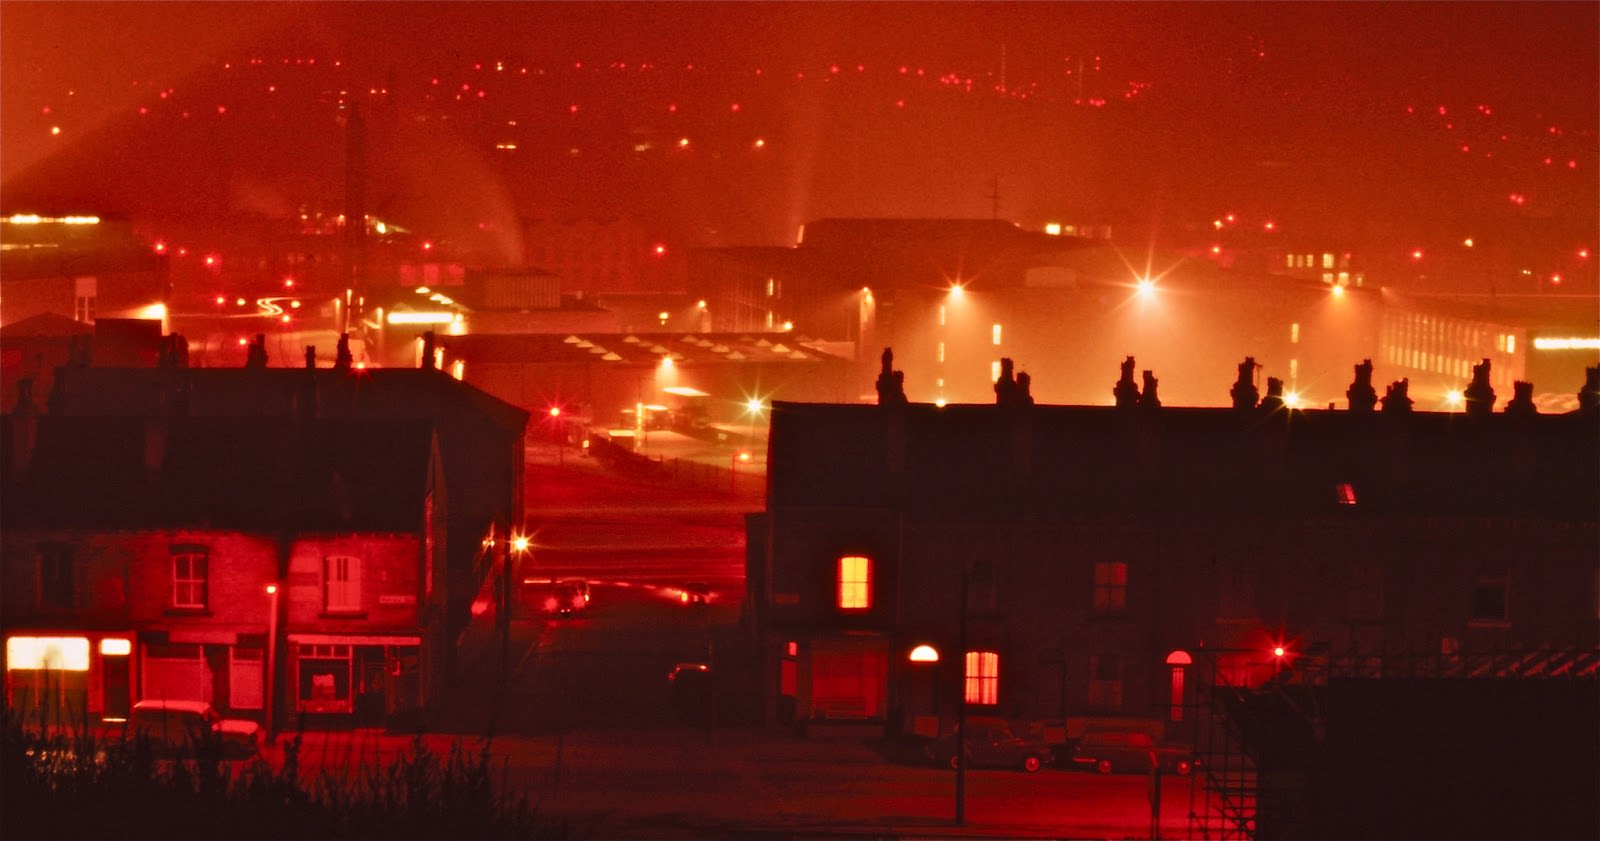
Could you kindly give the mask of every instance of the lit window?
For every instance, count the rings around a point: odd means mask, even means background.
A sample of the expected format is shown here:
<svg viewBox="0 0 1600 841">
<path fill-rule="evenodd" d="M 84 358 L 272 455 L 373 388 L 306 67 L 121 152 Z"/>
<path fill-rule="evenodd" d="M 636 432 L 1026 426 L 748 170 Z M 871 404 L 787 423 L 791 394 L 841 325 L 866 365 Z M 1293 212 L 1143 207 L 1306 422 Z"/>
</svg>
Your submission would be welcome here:
<svg viewBox="0 0 1600 841">
<path fill-rule="evenodd" d="M 1291 323 L 1290 334 L 1291 345 L 1299 342 L 1300 328 L 1299 322 Z"/>
<path fill-rule="evenodd" d="M 89 666 L 89 639 L 81 637 L 32 637 L 21 636 L 8 638 L 6 642 L 6 670 L 88 671 Z"/>
<path fill-rule="evenodd" d="M 1341 505 L 1353 506 L 1357 504 L 1357 497 L 1352 483 L 1339 483 L 1336 488 L 1337 494 L 1337 501 Z"/>
<path fill-rule="evenodd" d="M 938 308 L 938 322 L 939 326 L 946 326 L 946 309 L 944 305 L 940 305 Z"/>
<path fill-rule="evenodd" d="M 361 607 L 360 571 L 361 567 L 360 558 L 344 556 L 333 556 L 324 559 L 324 607 L 326 612 L 359 612 Z"/>
<path fill-rule="evenodd" d="M 964 697 L 967 704 L 994 705 L 998 703 L 998 653 L 990 651 L 967 651 L 965 658 L 965 684 Z"/>
<path fill-rule="evenodd" d="M 1516 352 L 1516 340 L 1514 334 L 1508 334 L 1506 337 L 1506 353 L 1513 354 Z"/>
<path fill-rule="evenodd" d="M 999 346 L 1002 342 L 1002 325 L 997 323 L 992 326 L 992 345 Z"/>
<path fill-rule="evenodd" d="M 1127 581 L 1127 564 L 1123 562 L 1095 562 L 1094 570 L 1093 613 L 1105 615 L 1118 615 L 1126 612 Z"/>
<path fill-rule="evenodd" d="M 184 552 L 173 555 L 173 591 L 172 604 L 174 608 L 203 609 L 208 606 L 208 557 L 202 552 Z"/>
<path fill-rule="evenodd" d="M 999 360 L 992 360 L 990 368 L 990 381 L 999 381 L 1001 374 L 1001 364 Z"/>
<path fill-rule="evenodd" d="M 769 277 L 766 282 L 766 297 L 775 297 L 776 293 L 776 285 L 775 278 Z"/>
<path fill-rule="evenodd" d="M 1335 259 L 1333 253 L 1324 253 L 1322 256 L 1322 268 L 1327 269 L 1331 269 L 1335 268 Z"/>
<path fill-rule="evenodd" d="M 942 364 L 946 361 L 945 346 L 945 342 L 939 342 L 937 348 L 937 362 Z"/>
<path fill-rule="evenodd" d="M 871 560 L 863 556 L 844 556 L 838 560 L 838 608 L 848 610 L 865 610 L 871 608 Z"/>
</svg>

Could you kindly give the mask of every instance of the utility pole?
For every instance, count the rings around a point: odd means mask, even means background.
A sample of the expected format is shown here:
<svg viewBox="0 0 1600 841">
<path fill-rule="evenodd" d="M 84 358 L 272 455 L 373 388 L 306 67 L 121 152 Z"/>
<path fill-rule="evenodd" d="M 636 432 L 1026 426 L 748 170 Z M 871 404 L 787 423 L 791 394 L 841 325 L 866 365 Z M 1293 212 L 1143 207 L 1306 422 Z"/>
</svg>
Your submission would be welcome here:
<svg viewBox="0 0 1600 841">
<path fill-rule="evenodd" d="M 969 579 L 969 572 L 963 560 L 959 612 L 959 641 L 957 654 L 959 666 L 957 671 L 956 726 L 957 736 L 955 748 L 956 761 L 955 800 L 955 824 L 963 827 L 965 822 L 965 776 L 968 760 L 965 749 L 967 742 L 966 716 L 967 610 Z"/>
</svg>

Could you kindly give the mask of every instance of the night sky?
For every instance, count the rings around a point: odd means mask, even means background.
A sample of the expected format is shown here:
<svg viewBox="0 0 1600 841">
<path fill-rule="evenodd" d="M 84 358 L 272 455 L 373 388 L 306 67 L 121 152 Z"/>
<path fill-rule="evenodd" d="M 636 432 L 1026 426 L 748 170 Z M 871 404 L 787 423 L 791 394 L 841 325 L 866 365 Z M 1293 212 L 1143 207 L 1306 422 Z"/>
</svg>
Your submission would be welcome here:
<svg viewBox="0 0 1600 841">
<path fill-rule="evenodd" d="M 1595 239 L 1600 198 L 1596 145 L 1600 108 L 1600 3 L 1051 3 L 1047 4 L 585 3 L 244 4 L 7 2 L 1 10 L 3 211 L 128 213 L 147 226 L 202 226 L 222 216 L 269 220 L 340 210 L 344 176 L 341 120 L 355 104 L 369 117 L 370 199 L 392 221 L 476 246 L 486 259 L 517 262 L 517 218 L 634 215 L 681 246 L 791 243 L 799 223 L 826 216 L 985 217 L 1114 225 L 1120 239 L 1203 246 L 1217 217 L 1236 213 L 1238 244 L 1270 228 L 1283 242 L 1363 251 L 1378 268 L 1386 258 L 1478 237 L 1485 260 L 1550 269 Z"/>
</svg>

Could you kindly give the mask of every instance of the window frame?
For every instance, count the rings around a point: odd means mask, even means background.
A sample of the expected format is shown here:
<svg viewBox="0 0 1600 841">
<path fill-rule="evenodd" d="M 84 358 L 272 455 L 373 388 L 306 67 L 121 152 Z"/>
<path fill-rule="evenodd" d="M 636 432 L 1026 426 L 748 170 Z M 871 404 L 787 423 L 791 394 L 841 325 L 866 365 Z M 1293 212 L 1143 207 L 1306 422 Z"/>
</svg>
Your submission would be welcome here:
<svg viewBox="0 0 1600 841">
<path fill-rule="evenodd" d="M 872 592 L 873 562 L 871 557 L 863 554 L 846 554 L 839 556 L 835 564 L 835 607 L 842 611 L 857 613 L 871 610 L 873 605 Z"/>
<path fill-rule="evenodd" d="M 964 652 L 963 691 L 962 697 L 965 704 L 977 706 L 997 706 L 999 702 L 998 692 L 999 680 L 999 652 L 987 649 L 974 649 Z"/>
<path fill-rule="evenodd" d="M 1106 654 L 1091 654 L 1089 658 L 1089 669 L 1088 692 L 1086 700 L 1089 707 L 1104 710 L 1123 710 L 1125 702 L 1126 676 L 1126 658 L 1116 652 Z M 1108 673 L 1114 673 L 1113 677 L 1102 677 Z"/>
<path fill-rule="evenodd" d="M 362 614 L 362 558 L 352 555 L 330 555 L 323 558 L 322 571 L 322 606 L 324 614 Z M 342 577 L 335 579 L 335 570 L 342 572 Z M 342 594 L 336 603 L 335 594 Z"/>
<path fill-rule="evenodd" d="M 1129 585 L 1128 581 L 1129 565 L 1124 561 L 1094 561 L 1092 571 L 1093 579 L 1092 584 L 1091 613 L 1096 616 L 1124 616 L 1128 614 L 1127 600 Z"/>
<path fill-rule="evenodd" d="M 1468 627 L 1479 627 L 1502 628 L 1510 627 L 1510 598 L 1509 575 L 1502 574 L 1481 576 L 1474 581 L 1470 594 L 1468 621 Z M 1490 616 L 1479 612 L 1480 596 L 1490 587 L 1496 587 L 1499 591 L 1500 610 L 1498 616 Z"/>
<path fill-rule="evenodd" d="M 177 610 L 202 611 L 209 609 L 209 553 L 202 549 L 189 549 L 173 550 L 171 557 L 171 607 Z M 188 564 L 187 575 L 180 575 L 180 565 Z M 196 574 L 196 561 L 200 570 Z M 183 595 L 191 597 L 186 600 Z"/>
</svg>

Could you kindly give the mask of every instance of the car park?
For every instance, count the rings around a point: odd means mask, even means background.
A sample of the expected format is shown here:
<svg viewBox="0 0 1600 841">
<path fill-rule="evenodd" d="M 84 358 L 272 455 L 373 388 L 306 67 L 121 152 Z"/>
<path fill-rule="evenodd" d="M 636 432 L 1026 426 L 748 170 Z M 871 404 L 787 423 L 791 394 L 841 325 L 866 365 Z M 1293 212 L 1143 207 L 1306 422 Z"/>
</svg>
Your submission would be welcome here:
<svg viewBox="0 0 1600 841">
<path fill-rule="evenodd" d="M 1159 742 L 1150 733 L 1139 730 L 1090 730 L 1078 739 L 1073 747 L 1071 761 L 1074 767 L 1106 774 L 1117 772 L 1148 773 L 1157 766 L 1164 772 L 1185 776 L 1191 773 L 1197 761 L 1194 752 L 1190 747 Z"/>
<path fill-rule="evenodd" d="M 935 762 L 952 768 L 959 767 L 964 756 L 969 767 L 1017 768 L 1031 773 L 1053 762 L 1052 748 L 1042 736 L 1031 733 L 1018 734 L 1004 718 L 977 716 L 967 718 L 965 743 L 958 752 L 958 742 L 962 742 L 959 730 L 934 741 L 927 746 L 928 755 Z"/>
<path fill-rule="evenodd" d="M 174 700 L 140 700 L 132 708 L 124 732 L 127 738 L 138 743 L 148 744 L 157 755 L 168 757 L 198 756 L 201 751 L 216 748 L 223 759 L 240 759 L 253 757 L 259 753 L 261 745 L 261 727 L 253 720 L 223 718 L 210 704 L 202 701 Z"/>
</svg>

